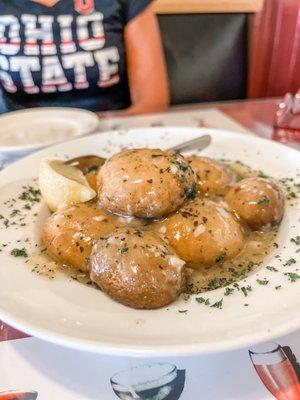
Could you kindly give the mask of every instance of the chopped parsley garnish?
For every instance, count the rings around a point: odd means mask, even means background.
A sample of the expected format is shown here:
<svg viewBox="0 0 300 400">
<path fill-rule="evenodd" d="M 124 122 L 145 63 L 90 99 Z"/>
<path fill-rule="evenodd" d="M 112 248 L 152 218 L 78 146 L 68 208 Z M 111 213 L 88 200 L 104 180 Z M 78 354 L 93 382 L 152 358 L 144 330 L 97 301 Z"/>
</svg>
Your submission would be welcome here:
<svg viewBox="0 0 300 400">
<path fill-rule="evenodd" d="M 206 299 L 202 297 L 196 297 L 195 300 L 200 304 L 208 305 L 210 304 L 210 300 L 208 299 Z"/>
<path fill-rule="evenodd" d="M 218 263 L 223 261 L 226 256 L 227 253 L 224 251 L 222 252 L 217 256 L 216 261 Z"/>
<path fill-rule="evenodd" d="M 287 275 L 289 279 L 292 282 L 296 282 L 299 278 L 300 280 L 300 275 L 299 275 L 296 273 L 286 273 L 283 275 Z"/>
<path fill-rule="evenodd" d="M 183 296 L 184 301 L 188 301 L 190 298 L 190 294 L 186 293 L 184 293 Z"/>
<path fill-rule="evenodd" d="M 28 203 L 33 203 L 40 202 L 41 194 L 40 190 L 36 189 L 33 188 L 35 187 L 29 186 L 24 186 L 23 188 L 24 190 L 19 197 L 19 199 L 27 202 Z"/>
<path fill-rule="evenodd" d="M 223 299 L 220 299 L 222 300 L 216 302 L 209 307 L 211 307 L 215 308 L 222 309 L 223 305 Z"/>
<path fill-rule="evenodd" d="M 259 279 L 255 280 L 261 285 L 266 285 L 270 282 L 265 278 L 263 280 Z"/>
<path fill-rule="evenodd" d="M 220 277 L 216 277 L 209 281 L 206 287 L 205 286 L 205 290 L 211 290 L 218 289 L 218 288 L 226 286 L 234 282 L 234 279 L 232 278 Z"/>
<path fill-rule="evenodd" d="M 124 254 L 128 252 L 129 248 L 126 246 L 122 247 L 124 248 L 119 249 L 120 254 Z"/>
<path fill-rule="evenodd" d="M 280 285 L 278 286 L 276 286 L 275 289 L 277 290 L 281 289 L 282 286 Z"/>
<path fill-rule="evenodd" d="M 248 296 L 248 292 L 252 291 L 252 287 L 250 286 L 246 286 L 248 287 L 241 287 L 241 291 L 242 291 L 245 297 Z"/>
<path fill-rule="evenodd" d="M 179 313 L 183 313 L 185 314 L 189 311 L 187 310 L 178 310 Z"/>
<path fill-rule="evenodd" d="M 285 262 L 284 265 L 285 266 L 289 266 L 296 263 L 296 260 L 293 258 L 291 258 Z"/>
<path fill-rule="evenodd" d="M 195 198 L 197 194 L 197 186 L 195 182 L 194 182 L 191 188 L 185 189 L 185 194 L 187 199 L 195 199 Z"/>
<path fill-rule="evenodd" d="M 278 271 L 275 267 L 271 266 L 266 266 L 267 269 L 274 272 L 278 272 Z"/>
<path fill-rule="evenodd" d="M 175 163 L 181 171 L 186 172 L 189 168 L 189 166 L 184 164 L 185 163 L 182 163 L 178 161 L 175 162 Z"/>
<path fill-rule="evenodd" d="M 295 238 L 291 238 L 290 241 L 294 243 L 298 246 L 300 246 L 300 236 L 296 236 Z"/>
<path fill-rule="evenodd" d="M 236 289 L 227 287 L 225 290 L 224 295 L 227 296 L 231 295 L 234 291 Z"/>
<path fill-rule="evenodd" d="M 16 209 L 15 209 L 11 212 L 10 217 L 14 217 L 20 214 L 20 210 Z"/>
<path fill-rule="evenodd" d="M 28 258 L 28 256 L 27 252 L 25 248 L 20 249 L 16 248 L 14 248 L 11 252 L 10 254 L 15 257 L 21 257 Z"/>
<path fill-rule="evenodd" d="M 258 202 L 257 204 L 259 205 L 266 206 L 268 205 L 270 201 L 268 197 L 266 196 L 262 196 Z"/>
</svg>

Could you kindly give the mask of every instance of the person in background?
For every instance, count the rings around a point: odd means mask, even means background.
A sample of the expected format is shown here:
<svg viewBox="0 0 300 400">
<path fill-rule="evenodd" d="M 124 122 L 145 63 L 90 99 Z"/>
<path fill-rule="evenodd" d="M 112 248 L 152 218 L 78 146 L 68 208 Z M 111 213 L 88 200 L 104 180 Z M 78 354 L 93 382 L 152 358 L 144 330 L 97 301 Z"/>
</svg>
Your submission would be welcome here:
<svg viewBox="0 0 300 400">
<path fill-rule="evenodd" d="M 126 115 L 156 111 L 166 108 L 169 102 L 169 95 L 166 68 L 157 20 L 150 4 L 153 0 L 0 0 L 0 76 L 1 100 L 5 111 L 40 106 L 57 106 L 80 107 L 95 111 L 125 110 Z"/>
</svg>

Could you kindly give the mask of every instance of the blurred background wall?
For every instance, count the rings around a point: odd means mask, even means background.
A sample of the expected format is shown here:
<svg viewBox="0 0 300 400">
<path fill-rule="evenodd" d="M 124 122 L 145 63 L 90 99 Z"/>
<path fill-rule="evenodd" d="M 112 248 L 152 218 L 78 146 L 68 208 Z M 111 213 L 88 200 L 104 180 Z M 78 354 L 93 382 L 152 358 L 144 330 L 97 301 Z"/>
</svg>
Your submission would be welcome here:
<svg viewBox="0 0 300 400">
<path fill-rule="evenodd" d="M 161 30 L 170 78 L 172 103 L 177 104 L 211 101 L 277 96 L 281 96 L 290 91 L 295 92 L 300 86 L 300 0 L 157 0 L 155 4 Z"/>
<path fill-rule="evenodd" d="M 300 0 L 265 0 L 262 11 L 258 12 L 254 17 L 252 26 L 250 59 L 249 70 L 249 80 L 248 93 L 249 97 L 257 97 L 280 96 L 287 92 L 296 92 L 300 87 Z"/>
</svg>

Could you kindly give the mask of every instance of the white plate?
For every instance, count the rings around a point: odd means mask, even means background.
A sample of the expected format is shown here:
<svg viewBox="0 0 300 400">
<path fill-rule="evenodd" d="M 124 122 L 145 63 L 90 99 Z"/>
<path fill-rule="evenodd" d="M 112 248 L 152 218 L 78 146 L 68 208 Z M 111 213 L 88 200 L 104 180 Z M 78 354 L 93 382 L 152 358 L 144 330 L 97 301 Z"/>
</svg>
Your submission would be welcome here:
<svg viewBox="0 0 300 400">
<path fill-rule="evenodd" d="M 39 237 L 41 227 L 48 213 L 44 204 L 40 203 L 30 210 L 25 221 L 27 225 L 21 228 L 14 226 L 1 230 L 1 242 L 13 242 L 0 253 L 0 318 L 19 329 L 49 341 L 79 349 L 111 354 L 144 355 L 178 355 L 215 352 L 236 348 L 273 338 L 300 328 L 300 280 L 294 283 L 289 282 L 286 272 L 297 272 L 299 265 L 283 266 L 284 262 L 292 257 L 299 260 L 300 253 L 296 253 L 297 246 L 289 240 L 299 234 L 299 200 L 294 200 L 294 206 L 288 205 L 280 229 L 278 240 L 279 248 L 267 257 L 265 264 L 278 268 L 279 272 L 272 272 L 263 266 L 258 273 L 248 277 L 244 285 L 252 285 L 253 291 L 246 297 L 236 290 L 231 296 L 223 297 L 224 289 L 218 289 L 203 296 L 211 298 L 211 303 L 224 298 L 223 310 L 213 308 L 197 303 L 193 297 L 187 302 L 181 299 L 166 308 L 153 311 L 134 310 L 118 304 L 99 291 L 69 279 L 63 274 L 52 281 L 33 274 L 22 258 L 18 259 L 8 255 L 12 247 L 22 248 L 24 239 L 29 238 L 29 243 L 25 243 L 25 248 L 33 247 Z M 67 154 L 72 157 L 92 153 L 108 156 L 124 147 L 139 147 L 148 146 L 165 148 L 209 132 L 213 138 L 213 144 L 203 153 L 211 157 L 238 159 L 277 178 L 288 177 L 299 178 L 299 152 L 270 141 L 227 132 L 204 129 L 178 128 L 150 128 L 127 131 L 103 133 L 54 146 L 33 155 L 10 166 L 0 174 L 0 214 L 6 215 L 19 206 L 13 205 L 9 212 L 3 202 L 10 198 L 18 197 L 22 185 L 37 176 L 40 161 L 43 157 L 56 156 L 63 157 Z M 256 278 L 271 280 L 267 286 L 261 286 L 256 282 Z M 273 288 L 279 285 L 283 285 L 279 291 Z M 282 263 L 276 257 L 279 253 Z M 179 314 L 178 310 L 188 310 Z M 18 239 L 22 242 L 14 244 Z"/>
<path fill-rule="evenodd" d="M 32 151 L 44 147 L 48 145 L 73 139 L 73 138 L 94 132 L 98 128 L 99 120 L 95 113 L 81 109 L 71 108 L 59 108 L 52 107 L 48 108 L 36 108 L 11 112 L 0 116 L 0 152 L 11 153 Z"/>
</svg>

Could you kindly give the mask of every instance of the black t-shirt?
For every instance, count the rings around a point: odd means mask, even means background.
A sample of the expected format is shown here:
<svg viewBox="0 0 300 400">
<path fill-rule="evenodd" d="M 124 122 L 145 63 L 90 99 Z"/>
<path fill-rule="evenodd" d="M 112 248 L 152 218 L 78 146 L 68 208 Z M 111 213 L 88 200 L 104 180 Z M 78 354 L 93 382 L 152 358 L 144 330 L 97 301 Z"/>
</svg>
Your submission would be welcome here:
<svg viewBox="0 0 300 400">
<path fill-rule="evenodd" d="M 126 65 L 126 59 L 123 36 L 126 23 L 140 13 L 153 0 L 61 0 L 50 8 L 29 0 L 0 0 L 0 84 L 3 94 L 2 100 L 7 110 L 38 106 L 65 106 L 82 107 L 92 110 L 110 110 L 127 108 L 130 104 Z"/>
</svg>

